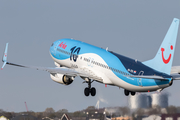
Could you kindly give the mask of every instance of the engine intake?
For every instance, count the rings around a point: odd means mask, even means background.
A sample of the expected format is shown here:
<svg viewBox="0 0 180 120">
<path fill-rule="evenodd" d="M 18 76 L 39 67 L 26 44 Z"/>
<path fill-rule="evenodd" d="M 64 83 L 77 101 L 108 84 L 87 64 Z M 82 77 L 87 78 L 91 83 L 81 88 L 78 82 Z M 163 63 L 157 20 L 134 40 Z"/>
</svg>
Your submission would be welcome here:
<svg viewBox="0 0 180 120">
<path fill-rule="evenodd" d="M 50 76 L 52 80 L 61 84 L 68 85 L 72 83 L 74 79 L 74 77 L 61 74 L 57 73 L 51 73 Z"/>
</svg>

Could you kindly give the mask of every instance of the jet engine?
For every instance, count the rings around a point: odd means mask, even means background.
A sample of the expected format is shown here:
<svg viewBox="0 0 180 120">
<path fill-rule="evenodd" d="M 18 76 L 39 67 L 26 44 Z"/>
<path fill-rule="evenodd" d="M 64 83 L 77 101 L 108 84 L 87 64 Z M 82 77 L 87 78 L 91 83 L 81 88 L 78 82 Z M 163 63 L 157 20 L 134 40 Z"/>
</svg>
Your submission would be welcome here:
<svg viewBox="0 0 180 120">
<path fill-rule="evenodd" d="M 50 76 L 52 80 L 61 84 L 68 85 L 72 83 L 74 79 L 74 77 L 73 76 L 69 76 L 57 73 L 51 73 Z"/>
</svg>

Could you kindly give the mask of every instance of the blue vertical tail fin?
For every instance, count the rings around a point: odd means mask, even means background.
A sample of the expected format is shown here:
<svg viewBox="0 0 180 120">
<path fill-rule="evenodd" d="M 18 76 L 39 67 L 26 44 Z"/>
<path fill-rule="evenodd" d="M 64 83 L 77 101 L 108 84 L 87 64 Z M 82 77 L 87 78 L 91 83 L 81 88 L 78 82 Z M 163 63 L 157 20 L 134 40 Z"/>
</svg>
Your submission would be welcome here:
<svg viewBox="0 0 180 120">
<path fill-rule="evenodd" d="M 179 19 L 175 18 L 174 18 L 168 31 L 158 51 L 156 55 L 153 59 L 143 62 L 143 64 L 144 64 L 158 71 L 168 74 L 170 74 L 172 64 L 174 53 L 176 41 L 178 32 L 179 24 Z"/>
</svg>

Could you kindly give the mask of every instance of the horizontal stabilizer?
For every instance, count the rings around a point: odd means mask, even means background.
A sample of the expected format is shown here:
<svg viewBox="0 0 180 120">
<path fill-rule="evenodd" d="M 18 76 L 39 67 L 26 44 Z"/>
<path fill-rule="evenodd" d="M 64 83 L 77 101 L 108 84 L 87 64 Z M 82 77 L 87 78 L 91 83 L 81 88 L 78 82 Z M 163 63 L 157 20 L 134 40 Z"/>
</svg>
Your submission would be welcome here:
<svg viewBox="0 0 180 120">
<path fill-rule="evenodd" d="M 169 80 L 160 76 L 151 76 L 137 75 L 129 75 L 125 77 L 139 78 L 153 79 L 161 80 L 165 81 L 169 81 Z"/>
<path fill-rule="evenodd" d="M 171 74 L 178 73 L 180 74 L 180 66 L 172 66 L 171 70 Z"/>
<path fill-rule="evenodd" d="M 176 73 L 175 74 L 171 74 L 171 75 L 174 81 L 175 80 L 180 80 L 180 74 Z"/>
</svg>

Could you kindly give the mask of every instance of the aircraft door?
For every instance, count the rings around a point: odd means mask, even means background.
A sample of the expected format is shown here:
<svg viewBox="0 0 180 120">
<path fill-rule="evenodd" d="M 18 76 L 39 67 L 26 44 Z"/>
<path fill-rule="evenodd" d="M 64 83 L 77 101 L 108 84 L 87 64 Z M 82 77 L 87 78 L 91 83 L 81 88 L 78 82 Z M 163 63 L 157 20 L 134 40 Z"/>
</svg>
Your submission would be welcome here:
<svg viewBox="0 0 180 120">
<path fill-rule="evenodd" d="M 57 48 L 60 43 L 60 41 L 59 41 L 55 43 L 53 53 L 55 57 L 56 55 Z"/>
<path fill-rule="evenodd" d="M 141 78 L 137 78 L 137 82 L 139 86 L 143 86 L 142 83 L 142 79 Z M 138 75 L 139 75 L 139 76 L 144 74 L 144 71 L 140 71 Z"/>
</svg>

